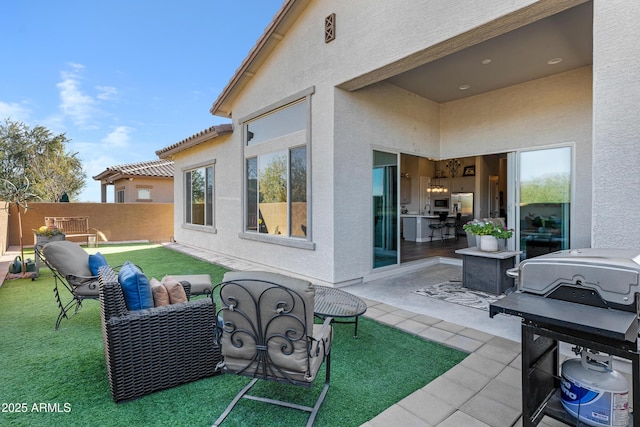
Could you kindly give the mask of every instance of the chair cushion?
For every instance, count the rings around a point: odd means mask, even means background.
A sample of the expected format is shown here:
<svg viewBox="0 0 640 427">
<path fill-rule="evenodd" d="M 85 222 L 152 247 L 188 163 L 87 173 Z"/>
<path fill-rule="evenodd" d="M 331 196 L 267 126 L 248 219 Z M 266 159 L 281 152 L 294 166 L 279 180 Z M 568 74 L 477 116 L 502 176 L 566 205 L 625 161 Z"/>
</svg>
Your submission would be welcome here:
<svg viewBox="0 0 640 427">
<path fill-rule="evenodd" d="M 43 253 L 46 259 L 63 277 L 67 277 L 71 275 L 86 278 L 93 276 L 89 267 L 89 256 L 87 252 L 76 243 L 64 240 L 65 241 L 55 241 L 47 243 L 43 248 Z"/>
<path fill-rule="evenodd" d="M 168 293 L 170 304 L 175 304 L 185 302 L 187 301 L 187 297 L 183 287 L 181 283 L 174 278 L 170 276 L 165 276 L 162 280 L 162 284 L 166 289 Z"/>
<path fill-rule="evenodd" d="M 98 274 L 99 268 L 103 266 L 107 266 L 108 264 L 104 256 L 99 252 L 95 254 L 89 255 L 89 267 L 91 272 L 93 276 L 97 276 Z"/>
<path fill-rule="evenodd" d="M 212 284 L 211 279 L 209 274 L 197 274 L 193 275 L 172 275 L 171 277 L 175 278 L 177 281 L 181 282 L 185 281 L 190 283 L 191 287 L 190 292 L 191 295 L 202 295 L 204 294 L 209 295 L 212 290 Z"/>
<path fill-rule="evenodd" d="M 289 376 L 301 380 L 316 373 L 309 373 L 309 342 L 307 338 L 288 340 L 292 337 L 300 338 L 304 331 L 308 336 L 313 335 L 314 321 L 313 312 L 315 289 L 310 282 L 269 272 L 229 272 L 225 273 L 223 280 L 226 284 L 220 291 L 221 300 L 238 306 L 233 310 L 224 310 L 222 314 L 225 325 L 228 321 L 238 330 L 251 330 L 252 326 L 249 321 L 241 312 L 245 313 L 250 318 L 255 318 L 255 303 L 260 300 L 260 325 L 269 325 L 269 334 L 278 334 L 278 331 L 287 331 L 286 335 L 271 337 L 268 344 L 268 351 L 270 360 L 285 371 Z M 227 369 L 231 372 L 237 372 L 255 361 L 254 357 L 257 351 L 257 342 L 249 337 L 243 337 L 242 346 L 231 344 L 229 331 L 226 327 L 222 339 L 222 348 Z M 270 291 L 265 291 L 276 283 L 296 293 L 294 299 L 282 289 L 274 288 Z M 286 302 L 289 315 L 280 317 L 278 313 L 282 302 Z M 253 324 L 257 324 L 256 320 L 252 320 Z M 305 325 L 309 329 L 305 331 Z"/>
<path fill-rule="evenodd" d="M 121 268 L 118 275 L 118 280 L 122 288 L 123 293 L 126 305 L 129 310 L 137 310 L 151 308 L 154 306 L 154 302 L 149 281 L 147 277 L 141 271 L 137 266 L 128 261 L 126 261 Z"/>
<path fill-rule="evenodd" d="M 169 295 L 167 289 L 160 281 L 155 278 L 150 278 L 150 284 L 154 302 L 154 306 L 156 307 L 169 305 L 170 303 Z"/>
</svg>

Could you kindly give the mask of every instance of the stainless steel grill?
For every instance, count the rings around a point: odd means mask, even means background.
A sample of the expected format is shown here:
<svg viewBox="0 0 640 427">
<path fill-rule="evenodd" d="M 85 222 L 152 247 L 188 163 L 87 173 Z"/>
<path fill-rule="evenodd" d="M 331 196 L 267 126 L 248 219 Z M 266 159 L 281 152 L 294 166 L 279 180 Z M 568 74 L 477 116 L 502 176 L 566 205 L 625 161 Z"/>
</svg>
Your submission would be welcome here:
<svg viewBox="0 0 640 427">
<path fill-rule="evenodd" d="M 535 426 L 545 414 L 566 422 L 576 422 L 557 405 L 559 382 L 559 342 L 565 342 L 631 360 L 633 372 L 633 407 L 640 408 L 640 360 L 637 343 L 640 308 L 640 250 L 614 249 L 576 249 L 556 252 L 525 260 L 507 274 L 517 279 L 516 292 L 490 305 L 490 317 L 500 313 L 522 317 L 523 426 Z M 640 417 L 632 417 L 631 425 L 640 426 Z"/>
</svg>

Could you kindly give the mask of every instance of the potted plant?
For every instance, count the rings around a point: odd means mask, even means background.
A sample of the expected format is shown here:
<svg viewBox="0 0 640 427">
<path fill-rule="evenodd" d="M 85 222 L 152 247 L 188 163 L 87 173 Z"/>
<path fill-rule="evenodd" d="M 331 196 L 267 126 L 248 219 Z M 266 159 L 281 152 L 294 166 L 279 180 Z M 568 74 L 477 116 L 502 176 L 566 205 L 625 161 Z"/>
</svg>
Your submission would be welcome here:
<svg viewBox="0 0 640 427">
<path fill-rule="evenodd" d="M 498 251 L 498 239 L 507 239 L 513 237 L 513 230 L 507 228 L 488 221 L 484 222 L 475 220 L 467 223 L 463 226 L 463 230 L 468 233 L 475 236 L 481 236 L 475 240 L 477 240 L 477 245 L 480 250 L 493 252 Z"/>
<path fill-rule="evenodd" d="M 40 236 L 51 237 L 64 234 L 61 230 L 56 227 L 51 227 L 51 228 L 43 225 L 36 230 L 33 230 L 35 235 Z"/>
<path fill-rule="evenodd" d="M 43 246 L 52 241 L 58 241 L 65 240 L 66 236 L 59 228 L 54 225 L 53 220 L 48 225 L 44 225 L 38 228 L 33 230 L 34 234 L 35 263 L 35 270 L 36 276 L 39 275 L 40 257 L 39 251 L 41 251 Z"/>
</svg>

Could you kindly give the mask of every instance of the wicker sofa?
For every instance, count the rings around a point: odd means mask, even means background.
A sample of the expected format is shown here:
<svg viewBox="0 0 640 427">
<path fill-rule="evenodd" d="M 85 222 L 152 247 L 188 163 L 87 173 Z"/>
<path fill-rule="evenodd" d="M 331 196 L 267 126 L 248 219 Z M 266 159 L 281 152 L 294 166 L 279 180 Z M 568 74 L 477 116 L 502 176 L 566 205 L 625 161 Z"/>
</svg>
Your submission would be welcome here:
<svg viewBox="0 0 640 427">
<path fill-rule="evenodd" d="M 204 298 L 171 305 L 129 312 L 117 276 L 110 267 L 101 267 L 99 272 L 101 317 L 107 369 L 113 400 L 119 402 L 134 399 L 153 392 L 214 375 L 217 371 L 217 365 L 221 360 L 220 348 L 215 342 L 216 309 L 212 298 Z M 190 288 L 188 283 L 183 283 L 188 297 Z"/>
</svg>

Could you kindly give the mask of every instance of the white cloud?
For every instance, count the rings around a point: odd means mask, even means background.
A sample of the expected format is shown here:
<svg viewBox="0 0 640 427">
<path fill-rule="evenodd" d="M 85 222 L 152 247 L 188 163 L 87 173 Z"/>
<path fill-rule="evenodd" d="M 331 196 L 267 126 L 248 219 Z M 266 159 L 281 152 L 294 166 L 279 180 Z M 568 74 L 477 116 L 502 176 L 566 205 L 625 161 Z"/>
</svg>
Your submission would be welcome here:
<svg viewBox="0 0 640 427">
<path fill-rule="evenodd" d="M 30 110 L 22 105 L 18 103 L 7 103 L 0 101 L 0 120 L 4 121 L 4 119 L 10 119 L 14 121 L 19 121 L 23 122 L 27 121 L 30 114 Z"/>
<path fill-rule="evenodd" d="M 130 137 L 129 138 L 130 133 L 134 131 L 134 129 L 130 127 L 124 126 L 118 126 L 101 141 L 105 143 L 109 146 L 114 147 L 123 147 L 128 146 Z"/>
<path fill-rule="evenodd" d="M 81 87 L 82 73 L 85 67 L 81 64 L 73 63 L 69 63 L 71 70 L 61 71 L 62 81 L 56 85 L 60 91 L 60 108 L 63 114 L 71 119 L 75 125 L 85 129 L 89 129 L 96 128 L 95 119 L 99 111 L 97 107 L 98 101 L 91 96 L 83 92 Z"/>
<path fill-rule="evenodd" d="M 104 101 L 105 100 L 109 100 L 114 99 L 118 92 L 117 88 L 109 86 L 96 86 L 96 89 L 98 92 L 97 98 Z"/>
</svg>

